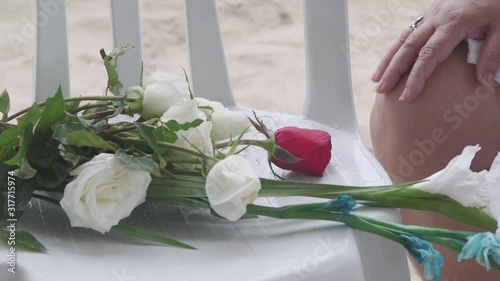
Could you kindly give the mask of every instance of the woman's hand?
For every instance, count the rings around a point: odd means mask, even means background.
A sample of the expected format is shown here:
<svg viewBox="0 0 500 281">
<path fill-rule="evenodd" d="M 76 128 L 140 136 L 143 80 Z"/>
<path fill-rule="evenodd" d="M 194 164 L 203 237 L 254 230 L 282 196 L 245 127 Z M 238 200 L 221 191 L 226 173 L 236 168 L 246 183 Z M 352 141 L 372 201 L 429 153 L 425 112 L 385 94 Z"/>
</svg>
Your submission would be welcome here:
<svg viewBox="0 0 500 281">
<path fill-rule="evenodd" d="M 422 92 L 426 81 L 437 65 L 445 60 L 459 43 L 467 37 L 485 41 L 479 60 L 477 68 L 477 76 L 481 83 L 491 85 L 495 80 L 496 75 L 500 68 L 500 0 L 435 0 L 430 9 L 423 14 L 423 19 L 415 30 L 410 28 L 403 33 L 397 43 L 391 49 L 378 66 L 372 80 L 379 83 L 376 89 L 377 93 L 386 93 L 392 90 L 399 81 L 402 75 L 411 70 L 406 85 L 400 100 L 413 100 Z"/>
</svg>

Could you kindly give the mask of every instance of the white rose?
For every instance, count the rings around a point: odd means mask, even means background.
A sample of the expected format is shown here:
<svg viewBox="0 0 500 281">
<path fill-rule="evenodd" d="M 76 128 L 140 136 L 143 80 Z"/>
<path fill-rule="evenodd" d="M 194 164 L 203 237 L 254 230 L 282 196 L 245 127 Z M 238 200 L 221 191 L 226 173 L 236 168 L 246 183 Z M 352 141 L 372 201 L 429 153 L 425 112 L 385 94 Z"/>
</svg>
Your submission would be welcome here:
<svg viewBox="0 0 500 281">
<path fill-rule="evenodd" d="M 151 177 L 149 173 L 144 171 L 131 169 L 127 168 L 111 154 L 101 153 L 88 162 L 74 169 L 70 174 L 77 177 L 66 186 L 62 200 L 60 202 L 61 206 L 67 215 L 73 227 L 80 227 L 91 228 L 100 232 L 104 233 L 108 231 L 122 219 L 129 216 L 133 209 L 140 204 L 145 201 L 146 193 L 148 186 L 151 181 Z"/>
<path fill-rule="evenodd" d="M 206 115 L 198 109 L 197 104 L 194 100 L 186 100 L 170 107 L 162 116 L 160 120 L 165 123 L 171 120 L 174 120 L 181 124 L 194 121 L 194 120 L 199 119 L 206 120 Z"/>
<path fill-rule="evenodd" d="M 236 221 L 246 213 L 247 205 L 254 202 L 258 198 L 258 193 L 261 188 L 260 180 L 255 173 L 249 161 L 243 157 L 238 155 L 232 155 L 216 164 L 209 172 L 206 181 L 206 193 L 211 206 L 217 214 L 231 221 Z"/>
<path fill-rule="evenodd" d="M 213 126 L 211 136 L 214 141 L 219 141 L 231 138 L 236 139 L 248 129 L 250 128 L 251 124 L 246 114 L 239 112 L 231 111 L 217 111 L 211 114 L 211 119 Z"/>
<path fill-rule="evenodd" d="M 478 146 L 466 146 L 461 154 L 450 161 L 446 168 L 427 178 L 427 181 L 413 185 L 414 187 L 427 192 L 446 195 L 466 207 L 484 207 L 488 204 L 487 195 L 487 183 L 485 177 L 488 172 L 484 171 L 477 173 L 470 170 L 471 163 L 475 155 L 481 148 Z"/>
<path fill-rule="evenodd" d="M 210 137 L 210 133 L 212 128 L 212 123 L 207 121 L 206 121 L 196 127 L 191 128 L 186 131 L 181 130 L 176 132 L 178 138 L 175 143 L 175 144 L 200 151 L 205 154 L 211 156 L 213 155 L 213 148 L 212 141 Z M 184 170 L 191 171 L 196 169 L 201 166 L 198 164 L 178 163 L 173 165 Z M 170 150 L 169 155 L 174 157 L 197 158 L 196 156 L 182 152 Z"/>
<path fill-rule="evenodd" d="M 184 98 L 189 98 L 189 86 L 184 76 L 180 75 L 179 73 L 169 72 L 162 69 L 161 69 L 152 73 L 146 80 L 144 84 L 146 86 L 153 83 L 158 82 L 166 81 L 171 83 L 180 91 Z"/>
<path fill-rule="evenodd" d="M 157 82 L 151 83 L 145 87 L 144 96 L 142 107 L 142 115 L 144 119 L 149 119 L 155 116 L 162 116 L 171 106 L 176 104 L 184 100 L 182 93 L 170 82 L 166 81 L 161 81 Z"/>
</svg>

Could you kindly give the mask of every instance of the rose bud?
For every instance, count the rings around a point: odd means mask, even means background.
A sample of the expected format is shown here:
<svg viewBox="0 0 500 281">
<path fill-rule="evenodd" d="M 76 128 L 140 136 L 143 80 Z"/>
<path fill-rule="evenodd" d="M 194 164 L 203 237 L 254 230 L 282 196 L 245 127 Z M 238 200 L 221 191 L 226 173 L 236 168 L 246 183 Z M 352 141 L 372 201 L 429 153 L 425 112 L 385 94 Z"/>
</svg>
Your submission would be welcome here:
<svg viewBox="0 0 500 281">
<path fill-rule="evenodd" d="M 283 169 L 301 172 L 314 176 L 322 176 L 325 169 L 331 158 L 331 151 L 332 147 L 330 134 L 324 131 L 320 130 L 307 129 L 294 127 L 283 127 L 275 132 L 275 144 L 291 153 L 290 154 L 299 159 L 298 161 L 286 161 L 273 152 L 272 162 L 277 166 Z"/>
</svg>

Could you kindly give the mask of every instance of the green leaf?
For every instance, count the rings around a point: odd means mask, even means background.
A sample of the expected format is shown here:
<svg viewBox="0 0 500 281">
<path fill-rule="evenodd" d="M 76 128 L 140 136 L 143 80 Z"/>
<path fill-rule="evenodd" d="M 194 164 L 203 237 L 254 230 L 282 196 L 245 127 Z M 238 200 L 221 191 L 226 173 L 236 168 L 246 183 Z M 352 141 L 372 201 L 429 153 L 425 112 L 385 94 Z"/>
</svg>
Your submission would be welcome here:
<svg viewBox="0 0 500 281">
<path fill-rule="evenodd" d="M 173 120 L 171 120 L 165 123 L 165 126 L 169 129 L 175 132 L 182 130 L 187 131 L 188 129 L 197 127 L 204 122 L 202 119 L 197 119 L 191 122 L 187 122 L 183 124 L 179 124 L 177 121 Z"/>
<path fill-rule="evenodd" d="M 29 148 L 33 135 L 33 125 L 30 123 L 25 126 L 25 127 L 19 143 L 19 149 L 16 155 L 12 158 L 4 162 L 7 164 L 20 167 L 17 175 L 19 178 L 28 179 L 34 176 L 36 172 L 31 166 L 28 160 L 27 155 Z"/>
<path fill-rule="evenodd" d="M 158 163 L 150 156 L 134 156 L 127 154 L 124 150 L 120 149 L 115 153 L 115 157 L 125 166 L 131 169 L 137 169 L 146 171 L 152 174 L 157 176 L 161 176 L 160 169 Z"/>
<path fill-rule="evenodd" d="M 7 207 L 3 207 L 7 205 L 8 190 L 9 192 L 8 182 L 10 181 L 15 183 L 15 196 L 16 214 L 16 218 L 19 218 L 25 208 L 25 206 L 31 199 L 33 193 L 37 187 L 36 182 L 34 178 L 28 179 L 27 180 L 19 178 L 13 174 L 17 167 L 8 165 L 4 163 L 0 162 L 0 213 L 3 217 L 7 218 Z"/>
<path fill-rule="evenodd" d="M 70 112 L 71 111 L 79 107 L 81 101 L 66 101 L 64 107 L 64 111 Z"/>
<path fill-rule="evenodd" d="M 9 109 L 10 111 L 10 100 L 8 92 L 5 89 L 0 95 L 0 113 L 4 114 L 3 115 L 2 118 L 2 122 L 6 122 L 8 117 Z"/>
<path fill-rule="evenodd" d="M 51 127 L 64 118 L 65 115 L 64 110 L 65 105 L 61 87 L 59 86 L 58 90 L 54 97 L 48 98 L 45 105 L 42 113 L 38 122 L 35 127 L 34 138 L 36 142 L 45 142 L 50 136 L 52 132 Z"/>
<path fill-rule="evenodd" d="M 65 135 L 65 143 L 62 144 L 80 147 L 90 147 L 103 149 L 107 150 L 116 151 L 116 148 L 96 134 L 92 132 L 85 130 L 81 130 L 77 131 L 71 132 Z"/>
<path fill-rule="evenodd" d="M 103 57 L 105 66 L 108 76 L 108 86 L 110 91 L 115 95 L 120 95 L 124 85 L 120 82 L 118 74 L 116 70 L 116 63 L 117 59 L 127 51 L 135 45 L 131 44 L 127 44 L 116 48 L 107 56 Z"/>
<path fill-rule="evenodd" d="M 58 147 L 59 144 L 57 140 L 51 139 L 43 143 L 33 142 L 30 145 L 29 150 L 27 155 L 30 163 L 34 166 L 39 166 L 43 168 L 49 168 L 56 159 L 60 158 L 60 155 Z"/>
<path fill-rule="evenodd" d="M 147 143 L 153 150 L 158 151 L 158 147 L 156 139 L 153 133 L 153 129 L 141 123 L 137 122 L 135 124 L 136 128 L 137 126 L 138 131 L 143 138 L 145 139 Z"/>
<path fill-rule="evenodd" d="M 58 148 L 61 156 L 63 159 L 72 164 L 73 167 L 77 166 L 77 164 L 81 161 L 82 157 L 83 156 L 79 155 L 77 151 L 73 147 L 60 144 Z"/>
<path fill-rule="evenodd" d="M 57 124 L 55 128 L 53 133 L 52 138 L 57 140 L 61 143 L 65 144 L 67 143 L 66 138 L 66 134 L 73 132 L 84 130 L 86 130 L 86 127 L 82 124 L 78 122 L 69 122 L 71 123 L 67 123 Z"/>
<path fill-rule="evenodd" d="M 133 226 L 128 224 L 121 223 L 113 227 L 113 229 L 127 234 L 134 237 L 143 239 L 154 242 L 160 243 L 166 245 L 192 250 L 196 250 L 196 248 L 163 234 L 157 232 L 153 232 L 142 228 Z"/>
<path fill-rule="evenodd" d="M 39 106 L 37 104 L 33 104 L 30 108 L 25 114 L 18 118 L 17 119 L 18 127 L 21 133 L 24 129 L 27 124 L 35 124 L 39 121 L 41 114 Z"/>
<path fill-rule="evenodd" d="M 37 186 L 41 188 L 45 188 L 54 189 L 63 188 L 67 184 L 66 180 L 70 172 L 72 167 L 68 164 L 64 162 L 60 161 L 55 161 L 50 168 L 46 168 L 41 170 L 37 173 L 35 177 Z"/>
<path fill-rule="evenodd" d="M 155 154 L 158 158 L 160 163 L 159 162 L 160 167 L 164 167 L 168 164 L 167 163 L 162 156 L 162 153 L 167 150 L 163 149 L 162 149 L 158 146 L 156 138 L 154 134 L 153 129 L 141 123 L 137 122 L 136 121 L 135 125 L 137 128 L 140 135 L 145 139 L 147 143 L 155 152 Z"/>
<path fill-rule="evenodd" d="M 45 253 L 47 250 L 44 245 L 37 240 L 34 236 L 29 233 L 25 231 L 21 231 L 17 230 L 15 231 L 16 235 L 15 238 L 15 248 L 19 247 L 32 252 Z M 3 240 L 6 244 L 9 240 L 8 240 L 10 233 L 10 231 L 6 229 L 2 229 L 0 232 L 0 237 L 2 237 L 2 242 Z M 14 246 L 14 245 L 11 245 L 11 247 Z"/>
<path fill-rule="evenodd" d="M 108 76 L 108 87 L 111 93 L 116 96 L 120 95 L 121 91 L 124 85 L 120 82 L 118 74 L 116 70 L 111 64 L 109 60 L 109 57 L 108 57 L 104 59 L 104 63 Z"/>
<path fill-rule="evenodd" d="M 0 161 L 6 160 L 11 154 L 16 152 L 12 149 L 17 145 L 19 136 L 19 132 L 18 128 L 9 128 L 1 133 L 0 136 Z"/>
<path fill-rule="evenodd" d="M 167 128 L 163 126 L 162 126 L 154 129 L 153 132 L 157 141 L 170 143 L 174 143 L 178 140 L 178 136 Z"/>
<path fill-rule="evenodd" d="M 277 159 L 282 162 L 289 163 L 297 163 L 303 160 L 304 159 L 298 158 L 296 157 L 287 150 L 277 145 L 275 145 L 272 152 L 272 157 Z"/>
</svg>

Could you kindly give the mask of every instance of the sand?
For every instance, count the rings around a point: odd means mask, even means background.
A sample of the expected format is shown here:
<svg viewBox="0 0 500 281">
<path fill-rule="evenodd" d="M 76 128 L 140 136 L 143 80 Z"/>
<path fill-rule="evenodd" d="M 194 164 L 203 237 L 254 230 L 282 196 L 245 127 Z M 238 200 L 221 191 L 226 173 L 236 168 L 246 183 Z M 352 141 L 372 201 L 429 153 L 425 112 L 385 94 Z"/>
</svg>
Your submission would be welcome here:
<svg viewBox="0 0 500 281">
<path fill-rule="evenodd" d="M 232 85 L 237 102 L 242 107 L 287 113 L 297 113 L 301 110 L 305 94 L 304 40 L 303 31 L 302 0 L 221 0 L 218 2 L 221 27 Z M 383 54 L 397 39 L 401 31 L 430 4 L 431 0 L 349 0 L 352 78 L 354 95 L 360 131 L 367 147 L 371 148 L 369 133 L 369 115 L 375 96 L 370 78 Z M 105 74 L 98 51 L 103 47 L 109 51 L 112 47 L 109 6 L 108 1 L 96 0 L 79 1 L 68 0 L 67 14 L 68 20 L 71 81 L 72 95 L 101 94 L 105 85 Z M 29 106 L 32 101 L 32 66 L 35 34 L 33 32 L 34 0 L 3 0 L 0 12 L 0 50 L 0 88 L 7 88 L 11 95 L 13 111 Z M 177 70 L 179 66 L 188 67 L 187 48 L 185 42 L 185 23 L 183 15 L 183 0 L 141 0 L 142 26 L 144 50 L 145 73 L 149 73 L 158 68 Z M 24 36 L 25 40 L 20 43 L 12 42 L 13 34 Z"/>
</svg>

